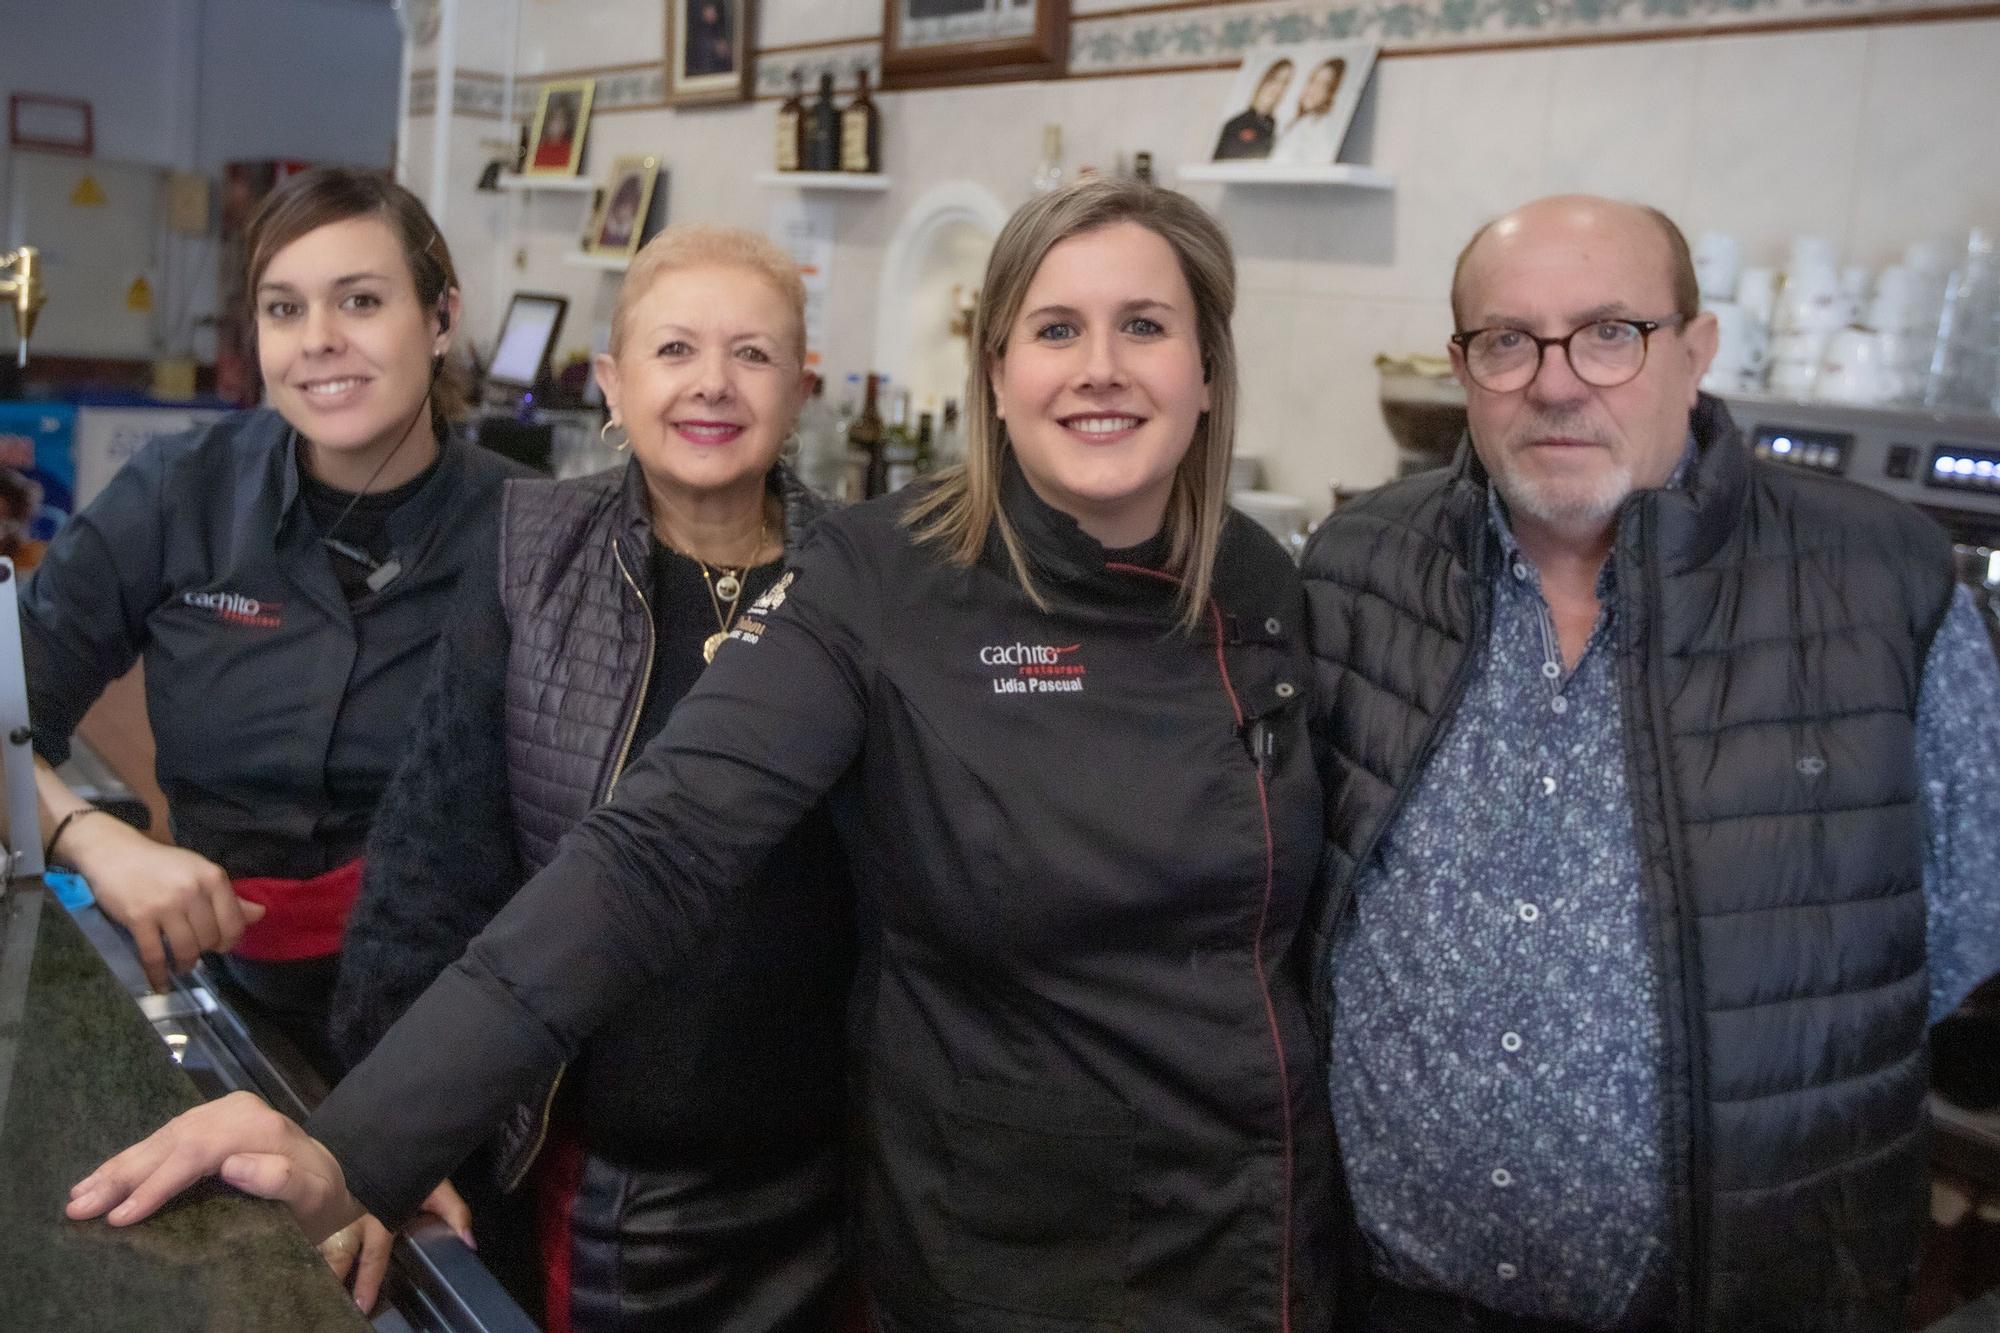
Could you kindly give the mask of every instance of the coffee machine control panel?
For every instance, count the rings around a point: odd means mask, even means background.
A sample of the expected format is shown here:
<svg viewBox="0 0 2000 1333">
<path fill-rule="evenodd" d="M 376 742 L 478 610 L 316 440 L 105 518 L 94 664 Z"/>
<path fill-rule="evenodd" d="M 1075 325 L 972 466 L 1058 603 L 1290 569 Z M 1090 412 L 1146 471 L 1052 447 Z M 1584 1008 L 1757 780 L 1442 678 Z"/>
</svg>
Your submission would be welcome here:
<svg viewBox="0 0 2000 1333">
<path fill-rule="evenodd" d="M 1724 399 L 1758 459 L 1825 475 L 1841 476 L 1931 510 L 1950 510 L 1974 520 L 2000 522 L 2000 419 L 1944 416 L 1919 410 L 1850 406 L 1731 394 Z"/>
</svg>

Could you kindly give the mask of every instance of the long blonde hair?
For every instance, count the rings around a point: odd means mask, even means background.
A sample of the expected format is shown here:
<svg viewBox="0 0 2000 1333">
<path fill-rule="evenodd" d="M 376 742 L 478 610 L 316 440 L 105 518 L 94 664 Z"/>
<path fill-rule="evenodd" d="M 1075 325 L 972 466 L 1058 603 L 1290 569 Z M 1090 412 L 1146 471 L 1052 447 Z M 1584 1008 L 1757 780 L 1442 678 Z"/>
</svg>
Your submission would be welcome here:
<svg viewBox="0 0 2000 1333">
<path fill-rule="evenodd" d="M 1047 609 L 1018 536 L 999 503 L 1000 482 L 1010 444 L 998 412 L 988 368 L 1004 357 L 1008 336 L 1046 253 L 1065 239 L 1118 222 L 1130 221 L 1160 236 L 1173 250 L 1194 299 L 1196 332 L 1211 401 L 1173 478 L 1164 524 L 1168 545 L 1166 570 L 1181 582 L 1177 601 L 1182 627 L 1192 630 L 1205 612 L 1227 506 L 1228 477 L 1234 441 L 1238 372 L 1230 325 L 1235 303 L 1235 269 L 1229 244 L 1219 225 L 1200 207 L 1178 193 L 1134 181 L 1088 178 L 1034 200 L 1016 212 L 1003 229 L 989 259 L 972 330 L 973 355 L 966 390 L 966 457 L 963 466 L 952 469 L 904 516 L 918 541 L 937 545 L 954 564 L 969 566 L 976 562 L 996 529 L 1018 580 L 1038 608 Z"/>
</svg>

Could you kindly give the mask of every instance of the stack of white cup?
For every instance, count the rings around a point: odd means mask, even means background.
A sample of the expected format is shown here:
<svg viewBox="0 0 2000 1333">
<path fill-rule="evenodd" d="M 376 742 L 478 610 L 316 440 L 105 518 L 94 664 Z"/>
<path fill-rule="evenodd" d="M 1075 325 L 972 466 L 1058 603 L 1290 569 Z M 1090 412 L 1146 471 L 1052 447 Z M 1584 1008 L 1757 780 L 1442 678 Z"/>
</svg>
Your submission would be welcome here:
<svg viewBox="0 0 2000 1333">
<path fill-rule="evenodd" d="M 1740 244 L 1735 236 L 1711 230 L 1702 234 L 1693 250 L 1693 259 L 1703 307 L 1716 318 L 1719 336 L 1716 355 L 1702 381 L 1702 388 L 1713 393 L 1751 392 L 1763 386 L 1768 348 L 1772 287 L 1769 270 L 1762 270 L 1764 291 L 1760 300 L 1755 290 L 1748 291 L 1749 301 L 1744 300 L 1746 284 L 1755 287 L 1749 276 L 1761 270 L 1742 270 Z"/>
<path fill-rule="evenodd" d="M 1824 237 L 1801 236 L 1794 238 L 1774 316 L 1769 386 L 1772 393 L 1801 400 L 1814 396 L 1822 364 L 1834 334 L 1848 322 L 1852 296 L 1844 296 L 1833 243 Z"/>
</svg>

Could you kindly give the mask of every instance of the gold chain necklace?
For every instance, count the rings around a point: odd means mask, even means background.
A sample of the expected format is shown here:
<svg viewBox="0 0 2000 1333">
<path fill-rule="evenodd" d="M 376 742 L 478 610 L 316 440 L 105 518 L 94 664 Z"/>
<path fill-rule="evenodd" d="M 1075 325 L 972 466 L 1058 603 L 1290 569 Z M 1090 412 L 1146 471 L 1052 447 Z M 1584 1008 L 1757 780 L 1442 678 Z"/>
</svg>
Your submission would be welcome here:
<svg viewBox="0 0 2000 1333">
<path fill-rule="evenodd" d="M 718 623 L 718 630 L 705 639 L 702 648 L 704 662 L 712 662 L 720 646 L 727 638 L 736 616 L 743 590 L 743 579 L 751 566 L 747 565 L 735 570 L 720 566 L 712 570 L 709 565 L 698 557 L 694 557 L 699 567 Z M 763 514 L 761 518 L 757 546 L 751 559 L 761 552 L 768 537 L 768 514 Z"/>
</svg>

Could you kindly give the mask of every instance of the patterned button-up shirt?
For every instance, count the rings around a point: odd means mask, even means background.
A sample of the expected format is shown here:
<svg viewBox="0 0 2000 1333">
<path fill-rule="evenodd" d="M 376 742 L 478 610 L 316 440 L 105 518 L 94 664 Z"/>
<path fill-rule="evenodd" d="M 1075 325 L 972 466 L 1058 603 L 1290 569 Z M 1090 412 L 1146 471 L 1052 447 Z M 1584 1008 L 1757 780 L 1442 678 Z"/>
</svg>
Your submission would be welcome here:
<svg viewBox="0 0 2000 1333">
<path fill-rule="evenodd" d="M 1671 1206 L 1661 1095 L 1664 1054 L 1658 963 L 1648 948 L 1636 828 L 1628 787 L 1609 560 L 1598 582 L 1602 613 L 1575 668 L 1566 671 L 1537 571 L 1516 546 L 1497 500 L 1489 509 L 1499 549 L 1490 636 L 1473 665 L 1466 693 L 1408 801 L 1356 881 L 1353 909 L 1335 940 L 1331 1095 L 1357 1214 L 1379 1270 L 1400 1283 L 1465 1296 L 1495 1309 L 1607 1329 L 1671 1312 Z M 2000 968 L 2000 822 L 1977 808 L 2000 783 L 2000 674 L 1978 612 L 1962 589 L 1925 662 L 1916 728 L 1928 844 L 1926 875 L 1934 1017 Z"/>
</svg>

